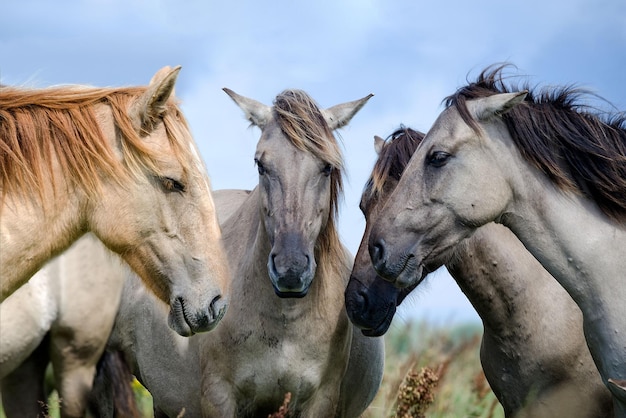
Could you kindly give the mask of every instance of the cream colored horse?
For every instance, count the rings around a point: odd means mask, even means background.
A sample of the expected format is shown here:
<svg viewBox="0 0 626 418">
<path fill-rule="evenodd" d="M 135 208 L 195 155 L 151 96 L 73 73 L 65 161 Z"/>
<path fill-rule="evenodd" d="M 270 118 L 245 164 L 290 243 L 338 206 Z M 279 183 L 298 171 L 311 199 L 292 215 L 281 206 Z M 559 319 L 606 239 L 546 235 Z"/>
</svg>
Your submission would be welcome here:
<svg viewBox="0 0 626 418">
<path fill-rule="evenodd" d="M 589 352 L 583 333 L 581 312 L 568 294 L 523 246 L 510 230 L 501 225 L 490 223 L 480 228 L 470 237 L 459 244 L 453 253 L 428 265 L 428 272 L 437 269 L 443 263 L 481 318 L 484 329 L 480 353 L 480 359 L 486 378 L 508 417 L 549 418 L 604 418 L 612 414 L 612 396 L 604 385 Z M 346 292 L 346 307 L 350 319 L 368 335 L 381 335 L 387 331 L 405 292 L 378 278 L 371 264 L 367 248 L 370 227 L 398 182 L 415 149 L 422 142 L 423 134 L 403 126 L 385 140 L 377 137 L 375 141 L 378 158 L 363 193 L 360 205 L 367 221 L 365 230 Z"/>
<path fill-rule="evenodd" d="M 290 411 L 296 417 L 358 417 L 371 402 L 381 383 L 384 357 L 382 338 L 366 338 L 349 322 L 345 311 L 343 294 L 353 260 L 339 241 L 335 227 L 336 206 L 341 188 L 342 157 L 332 131 L 348 123 L 370 97 L 321 110 L 303 91 L 286 91 L 277 97 L 273 108 L 226 90 L 247 116 L 262 132 L 255 155 L 260 184 L 253 191 L 233 190 L 214 192 L 233 278 L 233 297 L 228 311 L 219 326 L 212 333 L 183 339 L 161 325 L 164 313 L 137 280 L 128 280 L 109 346 L 124 352 L 132 370 L 151 393 L 158 412 L 174 418 L 184 409 L 184 417 L 208 417 L 265 416 L 278 410 L 287 392 L 291 394 Z"/>
<path fill-rule="evenodd" d="M 224 287 L 228 273 L 225 263 L 207 175 L 183 116 L 173 99 L 173 90 L 180 68 L 171 69 L 166 67 L 157 73 L 148 87 L 109 88 L 65 87 L 36 90 L 26 90 L 9 87 L 0 88 L 0 255 L 0 301 L 4 300 L 27 281 L 48 260 L 66 249 L 84 233 L 91 231 L 131 266 L 159 298 L 170 304 L 169 325 L 183 336 L 212 329 L 224 313 L 227 303 L 227 291 Z"/>
<path fill-rule="evenodd" d="M 431 260 L 448 252 L 486 223 L 496 221 L 508 227 L 567 291 L 582 311 L 586 341 L 603 380 L 614 396 L 615 416 L 626 417 L 626 196 L 626 131 L 623 118 L 604 119 L 578 103 L 583 92 L 569 88 L 561 88 L 538 95 L 530 90 L 507 89 L 501 77 L 501 68 L 482 73 L 476 82 L 460 89 L 447 100 L 447 107 L 437 119 L 412 158 L 397 186 L 371 228 L 369 249 L 373 264 L 379 274 L 399 287 L 409 286 Z"/>
</svg>

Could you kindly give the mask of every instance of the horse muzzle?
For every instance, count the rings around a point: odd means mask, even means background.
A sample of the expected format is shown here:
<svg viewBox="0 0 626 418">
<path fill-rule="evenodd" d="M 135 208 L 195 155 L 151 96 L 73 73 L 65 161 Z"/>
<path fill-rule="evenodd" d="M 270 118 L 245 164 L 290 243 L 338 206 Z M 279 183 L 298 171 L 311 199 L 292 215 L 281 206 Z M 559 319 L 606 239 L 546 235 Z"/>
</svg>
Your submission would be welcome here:
<svg viewBox="0 0 626 418">
<path fill-rule="evenodd" d="M 217 295 L 212 300 L 207 308 L 195 311 L 189 308 L 184 297 L 176 297 L 170 305 L 170 311 L 168 317 L 168 325 L 175 331 L 182 336 L 187 337 L 198 333 L 211 331 L 216 327 L 225 314 L 228 303 L 221 295 Z"/>
<path fill-rule="evenodd" d="M 408 252 L 403 254 L 394 261 L 391 260 L 387 249 L 384 240 L 380 239 L 369 246 L 370 257 L 374 268 L 379 276 L 384 280 L 391 283 L 397 288 L 402 289 L 413 287 L 422 277 L 423 265 L 418 262 L 414 254 Z"/>
<path fill-rule="evenodd" d="M 305 253 L 297 254 L 291 253 L 286 256 L 272 253 L 268 260 L 268 273 L 275 292 L 279 297 L 288 298 L 300 298 L 306 296 L 310 287 L 315 273 L 316 265 L 314 259 Z"/>
<path fill-rule="evenodd" d="M 374 283 L 375 289 L 371 289 L 360 283 L 358 279 L 351 277 L 345 292 L 345 301 L 347 314 L 351 322 L 362 331 L 363 335 L 374 337 L 380 336 L 386 333 L 391 323 L 396 311 L 396 303 L 398 290 L 390 284 L 379 279 L 377 280 L 382 284 Z"/>
<path fill-rule="evenodd" d="M 276 279 L 271 278 L 272 284 L 276 295 L 282 298 L 301 298 L 307 295 L 312 280 L 300 277 L 296 278 L 289 278 L 281 277 Z"/>
</svg>

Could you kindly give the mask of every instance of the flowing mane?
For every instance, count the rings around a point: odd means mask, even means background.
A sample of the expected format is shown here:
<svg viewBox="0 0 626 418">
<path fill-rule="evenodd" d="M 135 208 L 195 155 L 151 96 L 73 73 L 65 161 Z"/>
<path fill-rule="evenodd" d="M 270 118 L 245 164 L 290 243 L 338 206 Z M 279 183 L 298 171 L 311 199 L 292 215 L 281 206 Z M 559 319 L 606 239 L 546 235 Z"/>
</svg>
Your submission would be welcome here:
<svg viewBox="0 0 626 418">
<path fill-rule="evenodd" d="M 369 179 L 365 185 L 364 194 L 372 198 L 381 195 L 387 179 L 392 178 L 399 181 L 402 174 L 415 150 L 424 137 L 424 133 L 412 129 L 401 125 L 398 129 L 389 135 L 385 140 L 385 144 L 381 149 Z"/>
<path fill-rule="evenodd" d="M 275 116 L 283 132 L 298 149 L 309 152 L 332 166 L 331 179 L 331 202 L 328 222 L 320 234 L 316 248 L 316 257 L 322 257 L 331 252 L 337 252 L 341 247 L 335 223 L 338 213 L 338 200 L 343 190 L 342 178 L 343 158 L 337 141 L 325 120 L 317 104 L 307 93 L 301 90 L 285 90 L 275 98 L 274 105 Z M 327 264 L 319 262 L 320 265 Z"/>
<path fill-rule="evenodd" d="M 39 193 L 39 198 L 45 201 L 42 186 L 48 179 L 56 186 L 52 173 L 53 157 L 57 160 L 64 177 L 89 195 L 95 195 L 100 191 L 102 174 L 110 176 L 122 185 L 129 176 L 137 176 L 143 170 L 148 170 L 156 175 L 160 175 L 156 162 L 161 158 L 157 153 L 144 145 L 139 134 L 140 127 L 135 127 L 128 114 L 128 110 L 136 98 L 146 91 L 146 87 L 100 88 L 69 86 L 40 89 L 24 89 L 2 86 L 0 90 L 0 186 L 2 199 L 8 194 L 18 194 Z M 191 141 L 186 122 L 177 104 L 171 99 L 162 118 L 173 150 L 187 175 L 198 170 L 190 168 L 190 162 L 198 159 L 192 156 Z M 99 105 L 110 106 L 122 145 L 123 159 L 119 159 L 99 128 L 95 108 Z M 185 129 L 178 126 L 181 122 Z"/>
<path fill-rule="evenodd" d="M 495 94 L 527 90 L 528 94 L 524 103 L 501 115 L 517 147 L 525 159 L 548 176 L 559 188 L 583 195 L 595 201 L 607 216 L 618 221 L 626 221 L 626 117 L 623 113 L 611 113 L 601 112 L 582 102 L 587 99 L 599 97 L 588 91 L 571 85 L 552 88 L 532 89 L 527 84 L 522 88 L 506 85 L 502 72 L 508 64 L 489 67 L 482 71 L 477 80 L 459 89 L 452 95 L 444 99 L 446 107 L 456 106 L 463 120 L 477 132 L 479 126 L 467 110 L 466 101 Z"/>
</svg>

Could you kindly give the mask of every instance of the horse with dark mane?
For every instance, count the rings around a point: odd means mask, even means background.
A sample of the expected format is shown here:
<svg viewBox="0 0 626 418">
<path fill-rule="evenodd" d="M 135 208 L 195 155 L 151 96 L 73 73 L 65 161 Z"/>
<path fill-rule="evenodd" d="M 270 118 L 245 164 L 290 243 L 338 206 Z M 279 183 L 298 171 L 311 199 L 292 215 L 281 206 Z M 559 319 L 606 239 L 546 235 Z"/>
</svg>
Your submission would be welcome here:
<svg viewBox="0 0 626 418">
<path fill-rule="evenodd" d="M 453 253 L 429 264 L 424 272 L 433 271 L 444 264 L 481 318 L 484 329 L 480 354 L 480 359 L 486 378 L 508 417 L 549 417 L 568 416 L 600 418 L 610 415 L 612 410 L 611 394 L 604 386 L 591 357 L 583 335 L 581 312 L 571 298 L 506 227 L 489 222 L 457 246 Z M 366 249 L 371 225 L 398 182 L 405 168 L 424 135 L 410 128 L 400 127 L 385 140 L 375 136 L 375 146 L 378 157 L 362 195 L 360 206 L 367 220 L 366 226 L 346 292 L 346 309 L 351 320 L 366 335 L 380 335 L 386 332 L 398 306 L 412 288 L 398 289 L 388 282 L 378 279 Z M 424 279 L 418 277 L 416 285 Z"/>
<path fill-rule="evenodd" d="M 582 311 L 584 333 L 593 358 L 604 382 L 613 394 L 616 416 L 626 417 L 626 259 L 626 124 L 623 115 L 600 114 L 582 101 L 591 97 L 582 90 L 569 86 L 541 90 L 508 86 L 502 74 L 503 65 L 483 71 L 477 79 L 446 99 L 446 108 L 437 119 L 416 151 L 397 186 L 390 196 L 370 232 L 369 249 L 374 267 L 383 278 L 402 288 L 414 284 L 421 272 L 431 261 L 454 249 L 459 242 L 470 236 L 482 225 L 494 221 L 507 226 L 566 290 Z"/>
</svg>

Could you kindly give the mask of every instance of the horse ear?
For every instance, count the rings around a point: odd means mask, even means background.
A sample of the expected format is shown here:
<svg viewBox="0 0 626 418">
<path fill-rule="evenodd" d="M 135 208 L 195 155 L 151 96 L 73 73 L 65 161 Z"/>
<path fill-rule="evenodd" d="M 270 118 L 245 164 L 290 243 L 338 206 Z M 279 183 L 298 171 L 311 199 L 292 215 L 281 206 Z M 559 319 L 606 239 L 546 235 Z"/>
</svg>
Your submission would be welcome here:
<svg viewBox="0 0 626 418">
<path fill-rule="evenodd" d="M 528 91 L 520 91 L 522 92 L 502 93 L 493 95 L 485 98 L 475 99 L 467 102 L 468 109 L 477 120 L 484 120 L 496 115 L 502 115 L 523 101 L 528 94 Z"/>
<path fill-rule="evenodd" d="M 223 91 L 227 93 L 236 104 L 244 111 L 245 117 L 258 127 L 262 129 L 267 123 L 271 116 L 271 107 L 249 98 L 244 97 L 227 88 L 223 88 Z"/>
<path fill-rule="evenodd" d="M 347 125 L 352 118 L 365 104 L 374 94 L 369 94 L 363 98 L 353 101 L 333 106 L 327 109 L 321 110 L 323 116 L 332 131 Z"/>
<path fill-rule="evenodd" d="M 165 67 L 160 70 L 153 76 L 147 89 L 135 104 L 131 114 L 134 121 L 136 121 L 141 132 L 146 133 L 151 132 L 159 118 L 165 113 L 167 100 L 174 94 L 174 88 L 181 66 L 174 67 L 176 68 Z"/>
<path fill-rule="evenodd" d="M 376 135 L 374 137 L 374 147 L 377 154 L 379 156 L 383 148 L 385 141 L 384 139 Z"/>
</svg>

